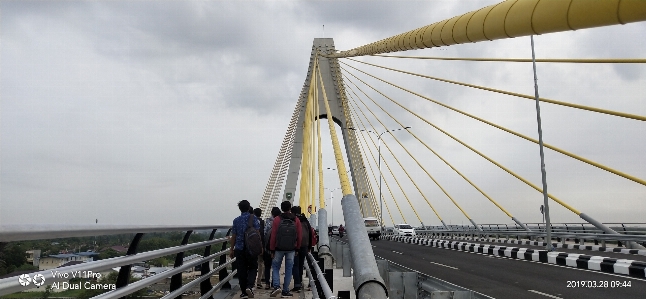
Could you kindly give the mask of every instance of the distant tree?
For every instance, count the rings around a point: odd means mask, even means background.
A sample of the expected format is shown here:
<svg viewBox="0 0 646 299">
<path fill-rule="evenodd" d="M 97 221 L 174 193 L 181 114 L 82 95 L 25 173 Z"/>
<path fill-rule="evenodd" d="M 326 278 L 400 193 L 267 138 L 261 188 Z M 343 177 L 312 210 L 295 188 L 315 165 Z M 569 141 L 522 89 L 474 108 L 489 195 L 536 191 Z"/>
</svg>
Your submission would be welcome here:
<svg viewBox="0 0 646 299">
<path fill-rule="evenodd" d="M 37 270 L 40 269 L 36 266 L 31 265 L 33 264 L 25 263 L 16 269 L 18 271 L 33 270 Z"/>
<path fill-rule="evenodd" d="M 24 248 L 17 243 L 6 243 L 1 245 L 0 246 L 0 275 L 2 275 L 14 272 L 17 268 L 21 266 L 27 262 L 27 256 Z"/>
<path fill-rule="evenodd" d="M 155 237 L 148 239 L 142 239 L 138 246 L 138 251 L 143 252 L 155 250 L 180 245 L 181 241 L 175 241 L 160 237 Z"/>
<path fill-rule="evenodd" d="M 125 253 L 117 252 L 116 250 L 109 248 L 99 253 L 98 257 L 96 258 L 99 260 L 111 258 L 121 256 L 125 255 L 123 254 Z"/>
<path fill-rule="evenodd" d="M 43 295 L 43 297 L 44 299 L 48 299 L 51 295 L 52 291 L 52 287 L 51 285 L 47 285 L 47 286 Z"/>
<path fill-rule="evenodd" d="M 169 262 L 166 258 L 162 257 L 161 257 L 149 261 L 148 263 L 153 266 L 162 267 L 168 266 Z"/>
<path fill-rule="evenodd" d="M 18 267 L 27 262 L 27 256 L 26 252 L 23 247 L 14 243 L 10 243 L 12 244 L 8 244 L 0 254 L 2 255 L 1 259 L 4 260 L 7 266 L 12 265 Z"/>
</svg>

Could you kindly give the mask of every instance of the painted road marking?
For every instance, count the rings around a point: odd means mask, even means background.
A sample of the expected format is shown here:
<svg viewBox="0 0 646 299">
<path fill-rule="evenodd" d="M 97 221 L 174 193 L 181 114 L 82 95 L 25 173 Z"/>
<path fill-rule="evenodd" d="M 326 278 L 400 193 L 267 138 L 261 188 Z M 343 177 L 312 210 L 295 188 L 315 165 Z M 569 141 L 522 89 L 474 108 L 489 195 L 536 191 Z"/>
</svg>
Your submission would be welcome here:
<svg viewBox="0 0 646 299">
<path fill-rule="evenodd" d="M 403 253 L 402 252 L 398 252 L 393 250 L 392 252 L 395 253 L 402 255 Z"/>
<path fill-rule="evenodd" d="M 586 269 L 560 265 L 555 264 L 545 263 L 537 261 L 521 259 L 517 259 L 509 257 L 495 256 L 483 253 L 457 250 L 453 250 L 455 251 L 464 253 L 475 254 L 490 258 L 494 258 L 517 261 L 534 263 L 544 265 L 556 267 L 560 267 L 566 269 L 574 270 L 583 271 L 600 274 L 609 276 L 613 276 L 628 279 L 640 281 L 646 281 L 646 279 L 643 279 L 625 275 L 620 274 L 608 273 L 595 270 Z M 449 249 L 447 248 L 436 248 L 439 249 Z"/>
<path fill-rule="evenodd" d="M 537 261 L 521 259 L 517 259 L 506 257 L 494 256 L 500 259 L 512 260 L 516 261 L 527 262 L 556 267 L 560 267 L 566 269 L 574 270 L 583 271 L 594 273 L 611 276 L 619 277 L 627 279 L 642 281 L 646 281 L 646 279 L 636 278 L 637 277 L 628 276 L 620 274 L 608 273 L 595 270 L 586 269 L 560 265 L 555 264 L 545 263 Z M 493 256 L 486 254 L 475 252 L 466 252 L 467 253 L 475 254 L 480 255 L 491 258 L 495 258 Z M 464 252 L 466 251 L 462 251 L 460 252 Z"/>
<path fill-rule="evenodd" d="M 449 268 L 457 270 L 459 270 L 458 268 L 442 264 L 433 262 L 429 262 L 432 264 L 433 264 Z"/>
<path fill-rule="evenodd" d="M 564 299 L 561 297 L 559 297 L 548 294 L 533 290 L 529 290 L 527 291 L 531 292 L 545 296 L 550 298 L 559 299 Z"/>
</svg>

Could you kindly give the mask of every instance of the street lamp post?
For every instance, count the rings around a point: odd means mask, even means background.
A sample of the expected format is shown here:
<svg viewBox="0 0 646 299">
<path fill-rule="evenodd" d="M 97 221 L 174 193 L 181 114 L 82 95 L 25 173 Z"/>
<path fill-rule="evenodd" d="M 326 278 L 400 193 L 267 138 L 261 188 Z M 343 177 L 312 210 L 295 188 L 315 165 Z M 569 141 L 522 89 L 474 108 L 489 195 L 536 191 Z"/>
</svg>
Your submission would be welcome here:
<svg viewBox="0 0 646 299">
<path fill-rule="evenodd" d="M 331 213 L 331 222 L 333 226 L 333 194 L 332 192 L 338 189 L 342 189 L 340 187 L 332 189 L 327 187 L 323 189 L 331 189 L 331 200 L 330 204 L 331 208 L 330 207 Z M 329 170 L 336 171 L 337 169 L 328 167 L 327 170 Z M 348 173 L 351 171 L 349 170 L 346 172 Z"/>
<path fill-rule="evenodd" d="M 327 187 L 323 189 L 329 189 L 330 191 L 330 196 L 331 194 L 330 201 L 331 219 L 331 223 L 333 226 L 333 192 L 341 188 L 333 188 L 335 189 L 327 188 Z M 329 167 L 328 169 L 330 169 Z"/>
<path fill-rule="evenodd" d="M 361 130 L 352 127 L 347 129 L 353 130 L 372 133 L 376 135 L 378 139 L 378 154 L 379 158 L 378 160 L 379 182 L 379 187 L 380 209 L 380 225 L 384 228 L 383 219 L 383 204 L 382 185 L 381 162 L 382 157 L 380 151 L 381 139 L 382 135 L 388 132 L 392 132 L 397 131 L 404 129 L 408 129 L 412 128 L 408 126 L 406 127 L 397 129 L 387 130 L 381 133 L 379 133 L 372 131 L 363 129 Z"/>
</svg>

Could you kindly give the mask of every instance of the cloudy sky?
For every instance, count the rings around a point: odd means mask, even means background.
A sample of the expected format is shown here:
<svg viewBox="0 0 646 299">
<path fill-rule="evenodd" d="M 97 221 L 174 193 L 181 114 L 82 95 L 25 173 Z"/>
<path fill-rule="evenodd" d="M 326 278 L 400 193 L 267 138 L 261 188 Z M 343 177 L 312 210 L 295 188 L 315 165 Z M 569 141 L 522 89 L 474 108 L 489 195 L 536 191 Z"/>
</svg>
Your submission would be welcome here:
<svg viewBox="0 0 646 299">
<path fill-rule="evenodd" d="M 97 218 L 101 224 L 227 224 L 238 214 L 235 204 L 243 198 L 257 205 L 262 195 L 306 75 L 313 38 L 332 37 L 338 50 L 349 49 L 498 2 L 494 0 L 466 1 L 94 1 L 0 1 L 1 178 L 0 183 L 0 224 L 92 224 Z M 545 104 L 541 104 L 545 142 L 640 178 L 646 178 L 646 125 L 642 122 Z M 350 93 L 378 131 L 384 129 L 358 99 L 362 99 L 389 129 L 398 125 L 362 94 L 361 89 L 521 221 L 541 222 L 542 195 L 400 108 L 346 73 L 357 86 L 345 81 L 360 97 Z M 539 88 L 542 97 L 646 116 L 646 68 L 642 65 L 574 64 L 538 64 Z M 602 222 L 644 222 L 646 187 L 546 149 L 547 180 L 550 193 Z M 354 75 L 537 185 L 541 185 L 538 146 L 387 85 L 347 67 Z M 386 71 L 344 59 L 347 63 L 396 84 L 537 139 L 535 102 Z M 539 36 L 535 37 L 537 58 L 643 58 L 646 24 L 641 23 Z M 372 57 L 363 57 L 359 60 L 439 77 L 533 95 L 533 79 L 531 63 L 449 62 Z M 510 219 L 411 136 L 399 131 L 397 137 L 477 223 L 511 223 Z M 408 52 L 402 55 L 458 57 L 531 58 L 529 37 Z M 383 138 L 448 224 L 466 223 L 465 217 L 389 135 Z M 425 224 L 440 223 L 387 149 L 382 147 L 383 156 Z M 420 223 L 385 166 L 384 175 L 408 223 Z M 579 217 L 551 202 L 552 222 L 580 222 Z M 404 222 L 384 184 L 384 197 L 396 222 Z M 365 154 L 375 174 L 370 178 L 376 189 L 376 150 L 368 138 L 373 155 Z M 336 222 L 341 221 L 340 190 L 336 190 L 333 210 Z M 335 167 L 329 141 L 323 151 L 325 167 Z M 326 186 L 335 189 L 339 184 L 332 172 L 326 172 Z M 354 122 L 371 128 L 361 111 Z M 325 125 L 323 140 L 330 139 Z"/>
</svg>

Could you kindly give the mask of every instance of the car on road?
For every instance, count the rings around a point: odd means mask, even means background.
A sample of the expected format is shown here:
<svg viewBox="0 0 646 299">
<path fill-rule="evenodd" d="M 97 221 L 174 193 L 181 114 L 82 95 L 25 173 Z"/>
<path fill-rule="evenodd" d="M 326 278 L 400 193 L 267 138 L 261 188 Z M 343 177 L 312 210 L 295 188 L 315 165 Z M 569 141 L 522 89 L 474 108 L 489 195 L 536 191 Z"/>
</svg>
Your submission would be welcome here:
<svg viewBox="0 0 646 299">
<path fill-rule="evenodd" d="M 364 222 L 369 239 L 371 239 L 378 240 L 381 234 L 381 228 L 377 219 L 378 218 L 372 217 L 366 217 L 368 218 L 364 218 Z"/>
<path fill-rule="evenodd" d="M 339 233 L 338 226 L 332 226 L 332 235 L 337 235 L 338 237 Z"/>
<path fill-rule="evenodd" d="M 393 232 L 395 235 L 402 236 L 416 236 L 416 234 L 414 228 L 408 224 L 396 224 L 395 223 Z"/>
</svg>

